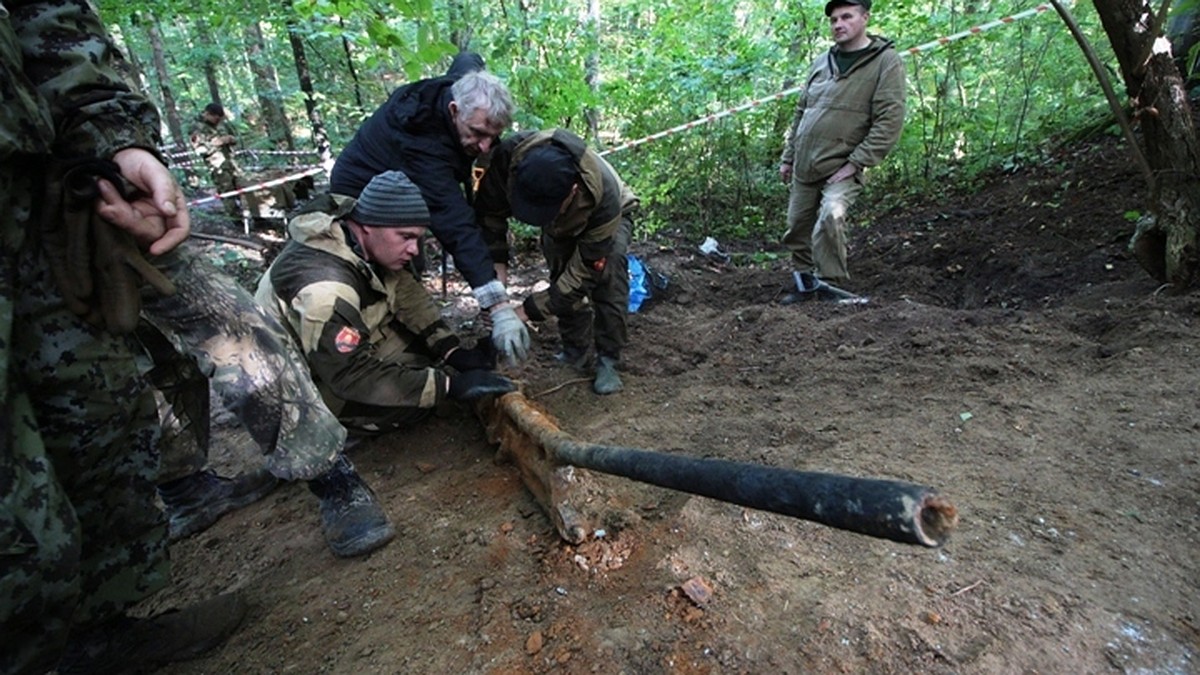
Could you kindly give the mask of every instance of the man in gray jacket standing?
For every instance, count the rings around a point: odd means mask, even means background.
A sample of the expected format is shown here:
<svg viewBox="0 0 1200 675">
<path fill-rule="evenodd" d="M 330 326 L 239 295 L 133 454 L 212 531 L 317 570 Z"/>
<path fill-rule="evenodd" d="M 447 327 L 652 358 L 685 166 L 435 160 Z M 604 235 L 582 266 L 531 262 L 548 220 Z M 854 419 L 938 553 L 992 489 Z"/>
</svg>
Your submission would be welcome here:
<svg viewBox="0 0 1200 675">
<path fill-rule="evenodd" d="M 811 66 L 785 141 L 779 174 L 791 187 L 784 246 L 791 252 L 795 290 L 782 298 L 784 305 L 807 299 L 856 299 L 854 295 L 835 287 L 849 280 L 845 232 L 846 214 L 863 188 L 865 169 L 879 164 L 899 140 L 904 120 L 906 87 L 904 66 L 891 40 L 866 33 L 872 0 L 830 0 L 825 6 L 835 44 Z"/>
</svg>

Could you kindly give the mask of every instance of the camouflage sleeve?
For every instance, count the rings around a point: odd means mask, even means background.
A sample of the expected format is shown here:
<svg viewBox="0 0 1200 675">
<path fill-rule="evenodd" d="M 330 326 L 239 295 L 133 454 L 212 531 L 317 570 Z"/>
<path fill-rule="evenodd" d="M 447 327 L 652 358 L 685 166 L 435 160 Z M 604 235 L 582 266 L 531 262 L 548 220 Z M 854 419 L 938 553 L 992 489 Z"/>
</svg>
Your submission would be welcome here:
<svg viewBox="0 0 1200 675">
<path fill-rule="evenodd" d="M 122 59 L 91 4 L 86 0 L 46 0 L 29 2 L 17 0 L 10 4 L 13 25 L 20 43 L 27 76 L 49 103 L 58 132 L 54 150 L 61 156 L 90 156 L 108 158 L 121 149 L 137 146 L 158 153 L 160 120 L 157 111 L 151 103 L 128 87 L 116 68 Z"/>
<path fill-rule="evenodd" d="M 431 296 L 417 279 L 407 272 L 400 272 L 398 276 L 392 312 L 402 324 L 415 334 L 421 337 L 432 353 L 440 358 L 460 343 L 458 336 L 442 319 L 441 315 Z"/>
</svg>

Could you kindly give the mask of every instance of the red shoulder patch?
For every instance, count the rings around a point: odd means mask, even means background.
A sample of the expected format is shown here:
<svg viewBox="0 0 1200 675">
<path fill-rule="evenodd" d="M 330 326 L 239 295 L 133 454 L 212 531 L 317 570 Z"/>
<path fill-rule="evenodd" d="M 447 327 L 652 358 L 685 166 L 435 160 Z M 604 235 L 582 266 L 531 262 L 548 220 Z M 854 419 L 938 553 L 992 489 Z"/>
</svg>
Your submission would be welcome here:
<svg viewBox="0 0 1200 675">
<path fill-rule="evenodd" d="M 601 258 L 592 263 L 593 269 L 597 272 L 603 272 L 606 266 L 606 258 Z"/>
<path fill-rule="evenodd" d="M 346 326 L 340 330 L 335 339 L 335 346 L 338 352 L 343 354 L 351 352 L 360 344 L 361 337 L 358 331 L 352 327 Z"/>
</svg>

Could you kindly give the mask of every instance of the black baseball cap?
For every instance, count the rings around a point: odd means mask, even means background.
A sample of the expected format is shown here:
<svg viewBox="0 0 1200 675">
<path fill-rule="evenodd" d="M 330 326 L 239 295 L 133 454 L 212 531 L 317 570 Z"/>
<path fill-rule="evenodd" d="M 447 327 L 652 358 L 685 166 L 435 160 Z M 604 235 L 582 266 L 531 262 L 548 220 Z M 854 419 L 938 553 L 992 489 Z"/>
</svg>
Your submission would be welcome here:
<svg viewBox="0 0 1200 675">
<path fill-rule="evenodd" d="M 869 12 L 871 8 L 872 2 L 871 0 L 831 0 L 825 4 L 825 16 L 831 16 L 833 9 L 837 7 L 855 5 L 861 6 L 864 10 Z"/>
<path fill-rule="evenodd" d="M 524 155 L 514 168 L 510 201 L 511 212 L 514 218 L 540 228 L 549 226 L 558 215 L 562 204 L 579 178 L 574 158 L 567 150 L 552 142 L 532 149 Z"/>
</svg>

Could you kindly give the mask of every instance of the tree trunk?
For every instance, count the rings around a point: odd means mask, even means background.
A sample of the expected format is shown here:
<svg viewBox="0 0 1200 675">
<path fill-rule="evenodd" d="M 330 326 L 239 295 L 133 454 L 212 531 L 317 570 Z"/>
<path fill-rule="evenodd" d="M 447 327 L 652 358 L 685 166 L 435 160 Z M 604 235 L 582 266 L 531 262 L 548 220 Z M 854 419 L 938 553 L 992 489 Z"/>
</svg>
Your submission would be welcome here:
<svg viewBox="0 0 1200 675">
<path fill-rule="evenodd" d="M 251 21 L 244 30 L 245 41 L 248 52 L 248 63 L 253 74 L 254 86 L 261 110 L 260 124 L 265 128 L 266 135 L 275 149 L 293 150 L 295 146 L 289 123 L 282 105 L 282 94 L 279 87 L 277 74 L 270 62 L 260 24 L 256 21 Z"/>
<path fill-rule="evenodd" d="M 361 82 L 354 63 L 353 52 L 350 42 L 346 36 L 347 31 L 343 17 L 339 17 L 339 25 L 342 30 L 342 36 L 341 40 L 348 71 L 352 81 L 356 105 L 359 112 L 365 115 L 371 111 L 367 110 L 364 103 L 361 88 Z"/>
<path fill-rule="evenodd" d="M 595 101 L 601 100 L 599 95 L 600 77 L 601 15 L 600 0 L 588 0 L 587 25 L 586 31 L 591 41 L 585 65 L 586 70 L 585 77 L 587 83 Z M 590 105 L 585 111 L 585 117 L 588 127 L 588 132 L 593 144 L 599 148 L 602 144 L 599 131 L 600 110 Z"/>
<path fill-rule="evenodd" d="M 1195 284 L 1200 270 L 1197 247 L 1198 230 L 1200 226 L 1200 147 L 1182 79 L 1169 51 L 1157 47 L 1156 42 L 1161 36 L 1161 26 L 1155 21 L 1154 8 L 1145 0 L 1095 0 L 1095 5 L 1120 66 L 1126 89 L 1133 99 L 1136 119 L 1140 122 L 1142 146 L 1153 173 L 1149 210 L 1153 215 L 1140 223 L 1131 244 L 1139 263 L 1156 279 L 1182 289 Z"/>
<path fill-rule="evenodd" d="M 297 28 L 290 0 L 283 0 L 287 11 L 287 29 L 301 91 L 304 93 L 304 101 L 309 121 L 312 129 L 313 141 L 326 173 L 330 173 L 334 164 L 329 137 L 317 105 L 306 53 L 302 39 Z"/>
<path fill-rule="evenodd" d="M 146 25 L 153 56 L 153 61 L 162 96 L 162 112 L 166 118 L 168 128 L 175 143 L 186 147 L 188 143 L 175 99 L 169 83 L 171 78 L 167 70 L 165 54 L 163 48 L 161 33 L 156 19 L 151 19 Z"/>
<path fill-rule="evenodd" d="M 220 53 L 215 44 L 204 18 L 194 22 L 199 43 L 204 51 L 203 64 L 203 69 L 209 94 L 210 102 L 223 105 L 217 73 L 215 54 Z"/>
</svg>

